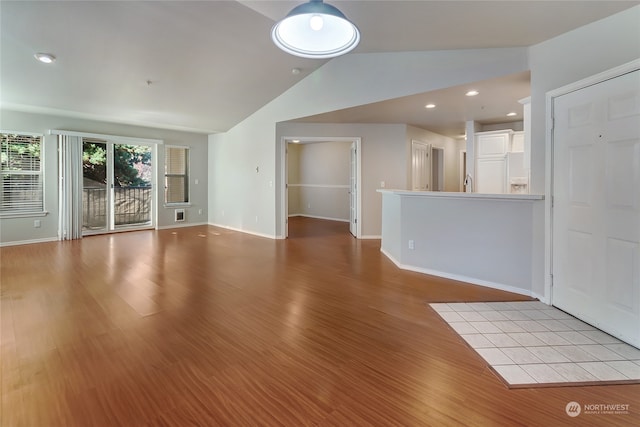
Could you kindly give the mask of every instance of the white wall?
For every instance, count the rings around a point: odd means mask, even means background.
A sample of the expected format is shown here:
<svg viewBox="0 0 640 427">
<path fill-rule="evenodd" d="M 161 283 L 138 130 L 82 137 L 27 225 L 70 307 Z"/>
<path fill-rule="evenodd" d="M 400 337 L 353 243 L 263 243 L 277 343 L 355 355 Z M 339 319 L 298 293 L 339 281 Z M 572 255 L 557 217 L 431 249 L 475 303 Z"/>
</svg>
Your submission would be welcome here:
<svg viewBox="0 0 640 427">
<path fill-rule="evenodd" d="M 383 192 L 384 206 L 382 249 L 396 264 L 403 268 L 532 296 L 532 270 L 533 229 L 531 225 L 536 205 L 543 205 L 542 200 L 520 200 L 513 198 L 487 198 L 465 194 L 456 195 L 432 193 Z"/>
<path fill-rule="evenodd" d="M 261 235 L 273 237 L 283 235 L 278 219 L 281 214 L 280 209 L 280 149 L 276 135 L 276 123 L 307 116 L 383 100 L 430 91 L 528 70 L 527 48 L 491 49 L 389 53 L 351 54 L 331 60 L 306 78 L 226 133 L 209 135 L 209 222 Z M 402 187 L 406 181 L 406 173 L 398 186 Z M 378 217 L 373 223 L 381 223 Z M 371 233 L 363 228 L 363 234 Z"/>
<path fill-rule="evenodd" d="M 531 187 L 532 193 L 542 194 L 545 189 L 545 126 L 546 120 L 545 97 L 547 92 L 634 60 L 640 57 L 640 6 L 635 7 L 541 43 L 530 48 L 532 125 L 532 149 L 531 156 L 532 178 Z"/>
<path fill-rule="evenodd" d="M 362 181 L 360 192 L 362 203 L 360 218 L 363 237 L 376 237 L 381 235 L 381 197 L 377 190 L 383 180 L 387 188 L 406 188 L 407 182 L 406 160 L 408 155 L 405 142 L 406 136 L 406 125 L 402 124 L 330 124 L 289 122 L 277 124 L 277 139 L 284 137 L 320 137 L 324 138 L 339 137 L 361 137 Z"/>
<path fill-rule="evenodd" d="M 350 214 L 350 198 L 349 194 L 350 174 L 350 142 L 340 141 L 336 142 L 324 142 L 293 144 L 288 144 L 289 186 L 289 215 L 298 215 L 345 221 L 349 222 Z"/>
<path fill-rule="evenodd" d="M 444 179 L 445 183 L 444 192 L 455 192 L 459 191 L 459 154 L 458 143 L 455 139 L 448 137 L 423 129 L 411 126 L 407 126 L 407 151 L 411 154 L 411 141 L 416 140 L 430 144 L 435 147 L 444 149 Z M 409 154 L 407 161 L 407 165 L 408 175 L 406 188 L 411 188 L 412 178 L 411 155 Z"/>
<path fill-rule="evenodd" d="M 206 135 L 125 125 L 66 117 L 1 110 L 0 114 L 2 130 L 41 133 L 45 135 L 43 155 L 44 161 L 44 176 L 45 208 L 50 214 L 41 219 L 41 228 L 33 228 L 33 218 L 5 218 L 0 221 L 0 244 L 21 242 L 51 240 L 57 239 L 58 229 L 58 203 L 57 136 L 48 134 L 49 130 L 64 130 L 81 132 L 164 140 L 164 144 L 188 146 L 191 148 L 191 172 L 190 181 L 192 206 L 186 209 L 186 222 L 179 225 L 201 223 L 205 223 L 207 219 L 207 139 Z M 160 145 L 156 167 L 158 184 L 156 194 L 159 206 L 158 219 L 158 227 L 174 225 L 173 209 L 165 209 L 162 204 L 164 196 L 163 178 L 164 170 L 164 151 Z M 203 209 L 203 215 L 198 214 L 199 209 Z M 194 184 L 196 178 L 200 184 Z"/>
<path fill-rule="evenodd" d="M 640 57 L 640 5 L 564 34 L 530 48 L 531 84 L 531 194 L 548 193 L 545 170 L 547 157 L 545 96 L 547 92 L 626 63 Z M 533 219 L 535 241 L 532 255 L 534 259 L 533 278 L 534 293 L 543 295 L 545 283 L 548 279 L 550 270 L 549 264 L 550 244 L 545 232 L 545 225 L 550 223 L 549 197 L 547 197 L 545 209 L 538 208 Z"/>
</svg>

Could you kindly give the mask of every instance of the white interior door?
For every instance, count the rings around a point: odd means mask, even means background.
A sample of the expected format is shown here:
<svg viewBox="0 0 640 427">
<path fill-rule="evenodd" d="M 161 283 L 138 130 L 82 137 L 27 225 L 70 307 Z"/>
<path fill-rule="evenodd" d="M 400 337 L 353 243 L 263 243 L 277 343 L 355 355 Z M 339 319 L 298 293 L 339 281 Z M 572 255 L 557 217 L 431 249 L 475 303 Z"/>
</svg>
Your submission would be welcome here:
<svg viewBox="0 0 640 427">
<path fill-rule="evenodd" d="M 556 98 L 553 104 L 555 126 L 553 133 L 553 252 L 552 271 L 553 275 L 552 304 L 640 348 L 640 71 L 636 71 Z"/>
<path fill-rule="evenodd" d="M 357 190 L 358 192 L 357 183 L 357 146 L 355 141 L 351 143 L 350 156 L 350 203 L 350 233 L 355 236 L 357 236 Z"/>
<path fill-rule="evenodd" d="M 412 141 L 412 190 L 419 191 L 430 191 L 431 169 L 431 144 L 429 144 L 417 141 Z"/>
</svg>

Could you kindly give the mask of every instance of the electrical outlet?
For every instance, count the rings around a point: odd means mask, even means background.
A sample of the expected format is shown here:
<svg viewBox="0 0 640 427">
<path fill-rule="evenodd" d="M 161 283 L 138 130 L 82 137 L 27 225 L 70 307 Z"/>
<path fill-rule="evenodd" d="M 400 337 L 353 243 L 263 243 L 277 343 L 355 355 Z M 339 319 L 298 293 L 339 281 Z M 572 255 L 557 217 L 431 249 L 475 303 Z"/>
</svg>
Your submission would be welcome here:
<svg viewBox="0 0 640 427">
<path fill-rule="evenodd" d="M 198 214 L 201 215 L 203 214 L 203 209 L 198 209 Z"/>
<path fill-rule="evenodd" d="M 256 214 L 255 218 L 255 222 L 258 223 L 258 217 Z"/>
<path fill-rule="evenodd" d="M 381 188 L 385 188 L 386 183 L 384 182 L 386 181 L 381 181 L 380 186 Z"/>
<path fill-rule="evenodd" d="M 41 220 L 34 220 L 34 228 L 40 228 L 41 226 Z"/>
<path fill-rule="evenodd" d="M 408 247 L 410 250 L 414 250 L 415 248 L 414 240 L 409 240 L 408 243 Z"/>
<path fill-rule="evenodd" d="M 312 208 L 311 207 L 311 205 L 309 202 L 308 204 L 308 209 Z"/>
</svg>

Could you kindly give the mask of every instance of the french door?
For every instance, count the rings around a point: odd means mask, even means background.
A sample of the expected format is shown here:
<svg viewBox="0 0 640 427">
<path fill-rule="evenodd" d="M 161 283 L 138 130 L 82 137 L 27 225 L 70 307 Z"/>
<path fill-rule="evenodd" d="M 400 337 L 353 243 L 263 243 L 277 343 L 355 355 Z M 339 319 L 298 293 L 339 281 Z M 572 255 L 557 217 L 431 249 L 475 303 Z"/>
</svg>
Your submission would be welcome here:
<svg viewBox="0 0 640 427">
<path fill-rule="evenodd" d="M 153 205 L 154 199 L 153 179 L 154 175 L 153 147 L 148 145 L 137 145 L 116 143 L 92 138 L 83 138 L 83 235 L 114 232 L 115 231 L 154 227 Z"/>
</svg>

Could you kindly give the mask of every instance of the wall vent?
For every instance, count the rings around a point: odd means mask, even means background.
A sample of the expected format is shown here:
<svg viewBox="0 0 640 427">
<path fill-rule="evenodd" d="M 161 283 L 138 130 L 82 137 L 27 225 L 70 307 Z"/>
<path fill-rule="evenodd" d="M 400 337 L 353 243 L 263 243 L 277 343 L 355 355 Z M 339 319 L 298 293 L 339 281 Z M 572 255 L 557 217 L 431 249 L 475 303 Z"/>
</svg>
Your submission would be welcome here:
<svg viewBox="0 0 640 427">
<path fill-rule="evenodd" d="M 185 221 L 185 210 L 183 209 L 176 209 L 175 212 L 175 222 L 181 222 Z"/>
</svg>

